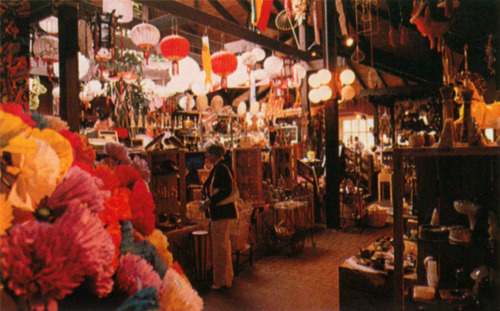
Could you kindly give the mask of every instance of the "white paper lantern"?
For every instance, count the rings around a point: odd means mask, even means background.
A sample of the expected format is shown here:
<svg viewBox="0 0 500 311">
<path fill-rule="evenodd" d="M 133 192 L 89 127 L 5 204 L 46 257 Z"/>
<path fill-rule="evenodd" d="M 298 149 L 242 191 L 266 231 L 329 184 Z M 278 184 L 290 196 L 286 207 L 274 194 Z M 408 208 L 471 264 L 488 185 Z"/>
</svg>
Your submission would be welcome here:
<svg viewBox="0 0 500 311">
<path fill-rule="evenodd" d="M 320 80 L 320 76 L 319 78 L 318 74 L 313 74 L 308 77 L 308 82 L 310 86 L 310 87 L 315 88 L 319 87 L 321 83 Z"/>
<path fill-rule="evenodd" d="M 307 72 L 304 66 L 300 64 L 295 64 L 292 68 L 293 75 L 298 77 L 300 79 L 304 79 L 307 73 Z"/>
<path fill-rule="evenodd" d="M 53 16 L 51 16 L 39 22 L 39 25 L 42 30 L 49 34 L 57 34 L 58 32 L 58 21 L 57 17 Z"/>
<path fill-rule="evenodd" d="M 255 101 L 250 104 L 250 108 L 249 110 L 250 114 L 254 116 L 258 114 L 260 107 L 260 106 L 259 102 Z"/>
<path fill-rule="evenodd" d="M 265 51 L 261 48 L 260 47 L 256 47 L 250 52 L 256 56 L 256 60 L 259 61 L 265 60 L 264 59 L 266 55 Z"/>
<path fill-rule="evenodd" d="M 352 84 L 355 80 L 355 74 L 352 70 L 348 69 L 346 69 L 341 72 L 340 77 L 341 83 L 344 85 L 348 85 Z"/>
<path fill-rule="evenodd" d="M 191 84 L 191 91 L 196 95 L 200 95 L 205 93 L 205 90 L 203 84 L 198 81 L 196 81 Z"/>
<path fill-rule="evenodd" d="M 248 66 L 246 67 L 251 67 L 256 64 L 257 60 L 257 56 L 251 52 L 244 52 L 239 59 L 243 65 Z"/>
<path fill-rule="evenodd" d="M 330 82 L 332 77 L 332 75 L 330 71 L 326 69 L 322 69 L 318 71 L 317 76 L 318 74 L 320 84 L 326 84 Z"/>
<path fill-rule="evenodd" d="M 330 87 L 326 85 L 322 85 L 318 90 L 321 98 L 321 100 L 325 101 L 329 99 L 332 95 L 332 91 Z"/>
<path fill-rule="evenodd" d="M 228 76 L 227 81 L 228 79 L 228 87 L 236 87 L 242 85 L 244 85 L 248 80 L 249 79 L 248 74 L 244 65 L 240 65 L 235 72 Z"/>
<path fill-rule="evenodd" d="M 90 62 L 82 53 L 78 52 L 78 60 L 79 74 L 79 78 L 80 80 L 84 78 L 87 74 L 90 68 Z"/>
<path fill-rule="evenodd" d="M 138 46 L 144 51 L 145 58 L 148 63 L 150 49 L 154 47 L 158 43 L 160 39 L 160 33 L 158 29 L 154 26 L 150 24 L 146 23 L 142 23 L 133 27 L 130 33 L 130 36 L 133 42 Z"/>
<path fill-rule="evenodd" d="M 91 81 L 87 83 L 86 88 L 93 97 L 97 96 L 101 96 L 106 91 L 99 80 L 91 80 Z"/>
<path fill-rule="evenodd" d="M 182 93 L 186 91 L 188 89 L 189 85 L 182 77 L 177 75 L 178 76 L 174 76 L 170 82 L 168 83 L 167 88 L 176 93 Z"/>
<path fill-rule="evenodd" d="M 274 75 L 280 72 L 283 67 L 283 60 L 280 58 L 273 55 L 273 56 L 268 57 L 264 62 L 264 68 L 269 75 Z"/>
<path fill-rule="evenodd" d="M 268 76 L 266 70 L 262 69 L 259 69 L 254 71 L 254 76 L 257 81 L 265 79 Z"/>
<path fill-rule="evenodd" d="M 192 58 L 188 56 L 178 62 L 179 64 L 179 71 L 182 76 L 183 79 L 187 80 L 187 83 L 190 84 L 194 81 L 195 81 L 198 76 L 200 73 L 200 67 L 198 63 Z M 173 76 L 172 74 L 171 72 L 171 76 Z M 170 70 L 172 70 L 171 67 Z"/>
<path fill-rule="evenodd" d="M 119 23 L 127 23 L 133 20 L 133 7 L 132 0 L 103 0 L 102 5 L 103 13 L 110 13 L 114 10 L 115 16 L 122 16 L 116 21 Z"/>
<path fill-rule="evenodd" d="M 245 102 L 243 101 L 239 103 L 237 107 L 237 113 L 239 116 L 243 116 L 245 115 L 247 111 L 247 107 Z"/>
<path fill-rule="evenodd" d="M 346 86 L 344 86 L 341 91 L 341 97 L 346 100 L 350 100 L 354 98 L 355 96 L 355 90 L 352 86 L 348 85 Z"/>
<path fill-rule="evenodd" d="M 321 100 L 321 95 L 319 91 L 319 89 L 313 89 L 309 91 L 308 96 L 309 100 L 313 103 L 319 103 Z"/>
</svg>

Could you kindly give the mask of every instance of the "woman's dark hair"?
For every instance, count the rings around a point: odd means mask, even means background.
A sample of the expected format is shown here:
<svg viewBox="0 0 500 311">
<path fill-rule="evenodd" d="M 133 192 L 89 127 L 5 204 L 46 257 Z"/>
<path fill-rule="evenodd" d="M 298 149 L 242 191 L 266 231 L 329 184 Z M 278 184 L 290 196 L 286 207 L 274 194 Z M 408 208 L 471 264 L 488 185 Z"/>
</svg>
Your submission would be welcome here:
<svg viewBox="0 0 500 311">
<path fill-rule="evenodd" d="M 214 140 L 209 140 L 209 141 L 205 143 L 204 148 L 205 152 L 212 154 L 218 157 L 222 157 L 224 155 L 225 151 L 225 149 L 221 142 L 217 141 L 219 140 L 212 139 Z"/>
<path fill-rule="evenodd" d="M 99 120 L 103 121 L 107 119 L 109 117 L 109 113 L 108 113 L 104 111 L 100 108 L 97 108 L 96 112 L 97 112 Z"/>
</svg>

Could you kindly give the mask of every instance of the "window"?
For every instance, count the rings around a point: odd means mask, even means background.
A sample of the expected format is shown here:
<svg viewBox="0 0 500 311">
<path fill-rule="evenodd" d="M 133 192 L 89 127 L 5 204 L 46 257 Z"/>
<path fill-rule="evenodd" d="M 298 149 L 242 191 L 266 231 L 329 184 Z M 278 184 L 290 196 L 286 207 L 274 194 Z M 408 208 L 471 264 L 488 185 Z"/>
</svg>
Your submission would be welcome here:
<svg viewBox="0 0 500 311">
<path fill-rule="evenodd" d="M 356 117 L 348 118 L 344 118 L 342 123 L 343 129 L 342 139 L 346 146 L 352 146 L 354 142 L 354 137 L 358 136 L 360 140 L 366 148 L 370 148 L 371 146 L 375 145 L 374 137 L 371 131 L 374 125 L 373 117 L 362 117 L 358 116 Z"/>
</svg>

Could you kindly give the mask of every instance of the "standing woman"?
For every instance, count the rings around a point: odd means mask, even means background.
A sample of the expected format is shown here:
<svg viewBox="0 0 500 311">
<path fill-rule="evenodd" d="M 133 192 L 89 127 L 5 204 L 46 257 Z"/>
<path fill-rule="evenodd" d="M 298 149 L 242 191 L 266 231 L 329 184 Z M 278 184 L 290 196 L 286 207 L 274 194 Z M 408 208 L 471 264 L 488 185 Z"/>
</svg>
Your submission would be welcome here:
<svg viewBox="0 0 500 311">
<path fill-rule="evenodd" d="M 203 188 L 203 193 L 206 200 L 199 210 L 209 210 L 211 221 L 212 251 L 213 271 L 213 282 L 212 289 L 216 290 L 224 287 L 229 288 L 232 284 L 233 274 L 232 257 L 230 239 L 230 234 L 231 224 L 237 217 L 235 205 L 235 199 L 232 192 L 232 188 L 233 172 L 231 166 L 224 158 L 225 147 L 219 141 L 215 140 L 211 140 L 206 143 L 204 147 L 206 158 L 213 166 L 209 176 L 205 182 Z"/>
</svg>

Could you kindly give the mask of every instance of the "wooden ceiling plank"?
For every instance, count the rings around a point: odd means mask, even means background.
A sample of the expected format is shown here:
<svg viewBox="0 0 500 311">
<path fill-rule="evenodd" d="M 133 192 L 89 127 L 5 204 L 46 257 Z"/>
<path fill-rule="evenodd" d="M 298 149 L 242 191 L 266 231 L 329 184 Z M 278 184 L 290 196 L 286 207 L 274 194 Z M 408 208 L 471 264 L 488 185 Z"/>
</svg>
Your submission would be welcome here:
<svg viewBox="0 0 500 311">
<path fill-rule="evenodd" d="M 136 0 L 140 3 L 169 12 L 181 18 L 186 19 L 199 24 L 211 27 L 211 28 L 239 38 L 249 41 L 270 49 L 289 55 L 293 55 L 303 60 L 309 60 L 314 59 L 308 52 L 300 50 L 293 46 L 287 45 L 283 43 L 245 28 L 239 25 L 230 24 L 225 20 L 195 9 L 191 7 L 176 1 L 162 1 L 162 2 L 151 0 Z"/>
<path fill-rule="evenodd" d="M 280 12 L 284 10 L 284 9 L 283 5 L 278 1 L 280 0 L 273 0 L 273 6 Z"/>
<path fill-rule="evenodd" d="M 240 5 L 246 12 L 250 14 L 251 12 L 251 6 L 249 2 L 245 0 L 237 0 L 237 1 Z"/>
<path fill-rule="evenodd" d="M 408 86 L 403 86 L 383 88 L 373 89 L 366 89 L 360 91 L 360 97 L 377 96 L 381 96 L 392 97 L 396 96 L 405 95 L 409 96 L 417 94 L 430 94 L 438 90 L 438 86 L 434 85 L 412 85 Z"/>
<path fill-rule="evenodd" d="M 227 21 L 237 24 L 239 24 L 237 20 L 218 2 L 220 1 L 214 0 L 208 0 L 208 1 L 212 6 L 212 7 L 216 9 L 219 14 L 224 17 Z"/>
<path fill-rule="evenodd" d="M 387 84 L 383 78 L 378 70 L 375 70 L 377 78 L 381 84 L 382 84 L 384 88 L 387 88 Z"/>
<path fill-rule="evenodd" d="M 361 76 L 358 72 L 356 68 L 353 66 L 352 62 L 349 58 L 345 58 L 346 62 L 347 65 L 349 69 L 350 69 L 354 72 L 355 76 L 361 87 L 361 89 L 365 89 L 367 88 L 366 84 L 363 80 Z"/>
</svg>

